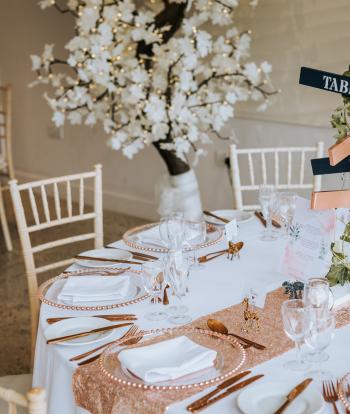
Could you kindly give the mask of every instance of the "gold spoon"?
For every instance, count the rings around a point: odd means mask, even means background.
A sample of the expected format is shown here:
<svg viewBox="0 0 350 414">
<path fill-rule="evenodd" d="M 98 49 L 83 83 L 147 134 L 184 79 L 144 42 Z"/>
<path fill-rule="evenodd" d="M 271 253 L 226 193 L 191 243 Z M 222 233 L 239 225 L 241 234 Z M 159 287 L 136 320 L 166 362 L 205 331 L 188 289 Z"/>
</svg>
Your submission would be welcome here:
<svg viewBox="0 0 350 414">
<path fill-rule="evenodd" d="M 241 341 L 242 341 L 254 347 L 254 348 L 262 350 L 266 348 L 266 347 L 255 342 L 235 334 L 231 333 L 229 333 L 227 327 L 221 322 L 217 320 L 213 319 L 209 319 L 208 318 L 207 323 L 208 328 L 214 332 L 220 333 L 226 335 L 230 335 L 235 337 Z"/>
</svg>

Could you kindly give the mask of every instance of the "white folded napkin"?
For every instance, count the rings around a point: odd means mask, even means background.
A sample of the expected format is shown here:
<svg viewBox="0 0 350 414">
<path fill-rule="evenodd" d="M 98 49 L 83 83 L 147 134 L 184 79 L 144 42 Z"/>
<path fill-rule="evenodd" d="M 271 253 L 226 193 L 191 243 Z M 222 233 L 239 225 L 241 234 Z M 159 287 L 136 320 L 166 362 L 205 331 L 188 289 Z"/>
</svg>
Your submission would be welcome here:
<svg viewBox="0 0 350 414">
<path fill-rule="evenodd" d="M 121 364 L 138 377 L 149 383 L 154 383 L 169 380 L 173 380 L 184 376 L 213 366 L 217 354 L 216 351 L 212 350 L 197 344 L 189 339 L 185 336 L 181 336 L 173 339 L 146 346 L 121 351 L 118 356 Z"/>
<path fill-rule="evenodd" d="M 58 300 L 67 303 L 96 302 L 116 300 L 125 298 L 129 292 L 130 284 L 130 278 L 127 276 L 115 276 L 117 277 L 110 276 L 106 277 L 100 276 L 77 276 L 73 277 L 68 277 L 68 278 L 58 296 Z"/>
<path fill-rule="evenodd" d="M 141 243 L 157 247 L 161 247 L 164 248 L 165 246 L 163 242 L 160 237 L 159 228 L 159 226 L 157 225 L 138 234 L 136 236 L 137 241 Z"/>
</svg>

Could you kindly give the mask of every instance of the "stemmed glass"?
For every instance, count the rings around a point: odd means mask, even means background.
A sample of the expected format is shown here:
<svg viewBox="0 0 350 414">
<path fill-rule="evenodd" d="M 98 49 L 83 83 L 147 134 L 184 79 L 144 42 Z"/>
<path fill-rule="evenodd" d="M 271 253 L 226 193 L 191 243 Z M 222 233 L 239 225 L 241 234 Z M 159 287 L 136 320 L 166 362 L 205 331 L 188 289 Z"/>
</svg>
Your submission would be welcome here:
<svg viewBox="0 0 350 414">
<path fill-rule="evenodd" d="M 306 305 L 304 301 L 299 299 L 292 299 L 284 302 L 281 309 L 284 329 L 287 336 L 295 342 L 297 358 L 292 361 L 288 361 L 285 365 L 285 367 L 293 370 L 300 371 L 309 368 L 309 364 L 304 360 L 302 359 L 301 348 L 306 336 L 310 330 L 310 306 Z"/>
<path fill-rule="evenodd" d="M 292 224 L 294 218 L 296 207 L 296 200 L 297 194 L 293 192 L 282 192 L 278 194 L 279 214 L 284 226 L 284 237 L 288 239 L 290 228 Z"/>
<path fill-rule="evenodd" d="M 184 237 L 184 226 L 183 215 L 180 213 L 174 213 L 160 220 L 159 231 L 161 239 L 167 248 L 171 250 L 176 250 L 180 249 L 183 243 Z"/>
<path fill-rule="evenodd" d="M 311 326 L 308 334 L 306 335 L 305 340 L 306 345 L 310 347 L 314 352 L 315 358 L 314 360 L 318 362 L 318 369 L 310 373 L 311 376 L 315 376 L 320 380 L 331 377 L 331 373 L 327 371 L 322 370 L 321 362 L 328 360 L 330 356 L 323 351 L 330 345 L 335 333 L 335 316 L 333 312 L 329 311 L 325 313 L 323 309 L 311 308 Z"/>
<path fill-rule="evenodd" d="M 303 297 L 305 303 L 318 312 L 318 316 L 321 317 L 328 314 L 329 310 L 331 310 L 334 304 L 334 299 L 332 291 L 330 290 L 329 283 L 326 278 L 311 278 L 305 283 L 304 288 L 304 293 Z M 320 362 L 325 361 L 329 358 L 326 354 L 318 352 L 308 352 L 305 356 L 306 359 L 311 362 Z"/>
<path fill-rule="evenodd" d="M 199 269 L 203 268 L 203 264 L 199 263 L 197 256 L 198 249 L 197 246 L 205 242 L 206 238 L 206 223 L 204 219 L 200 219 L 196 220 L 184 220 L 184 244 L 194 247 L 193 252 L 192 264 L 192 268 Z"/>
<path fill-rule="evenodd" d="M 143 285 L 145 289 L 151 296 L 152 300 L 150 301 L 154 303 L 153 307 L 158 307 L 158 298 L 162 295 L 164 286 L 164 264 L 159 260 L 155 261 L 147 261 L 142 264 L 142 279 Z M 158 321 L 166 319 L 168 315 L 166 313 L 159 310 L 154 311 L 145 315 L 145 318 L 152 321 Z"/>
<path fill-rule="evenodd" d="M 174 324 L 184 324 L 189 323 L 192 319 L 189 315 L 185 315 L 188 310 L 189 309 L 181 304 L 182 299 L 188 291 L 189 272 L 190 268 L 188 259 L 182 255 L 181 251 L 174 253 L 169 253 L 167 260 L 166 269 L 166 273 L 167 279 L 171 285 L 172 289 L 179 301 L 180 305 L 176 306 L 172 306 L 169 310 L 173 315 L 169 317 L 169 321 Z"/>
<path fill-rule="evenodd" d="M 261 240 L 266 241 L 271 241 L 276 239 L 277 237 L 272 228 L 272 216 L 275 212 L 277 207 L 276 198 L 276 188 L 272 185 L 264 185 L 266 184 L 260 186 L 259 193 L 259 200 L 261 205 L 262 213 L 266 221 L 266 229 L 261 236 Z"/>
</svg>

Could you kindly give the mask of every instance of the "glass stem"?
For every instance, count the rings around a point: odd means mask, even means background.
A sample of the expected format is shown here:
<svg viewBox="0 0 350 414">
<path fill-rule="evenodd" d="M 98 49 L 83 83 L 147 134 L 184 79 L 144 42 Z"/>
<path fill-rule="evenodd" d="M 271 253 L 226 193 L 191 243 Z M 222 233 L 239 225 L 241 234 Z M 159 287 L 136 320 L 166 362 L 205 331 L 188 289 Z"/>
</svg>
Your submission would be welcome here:
<svg viewBox="0 0 350 414">
<path fill-rule="evenodd" d="M 302 360 L 302 354 L 301 350 L 302 342 L 298 341 L 295 342 L 296 348 L 296 360 L 298 365 L 301 365 L 303 361 Z"/>
<path fill-rule="evenodd" d="M 266 231 L 269 236 L 272 234 L 272 218 L 270 212 L 268 212 L 266 216 Z"/>
</svg>

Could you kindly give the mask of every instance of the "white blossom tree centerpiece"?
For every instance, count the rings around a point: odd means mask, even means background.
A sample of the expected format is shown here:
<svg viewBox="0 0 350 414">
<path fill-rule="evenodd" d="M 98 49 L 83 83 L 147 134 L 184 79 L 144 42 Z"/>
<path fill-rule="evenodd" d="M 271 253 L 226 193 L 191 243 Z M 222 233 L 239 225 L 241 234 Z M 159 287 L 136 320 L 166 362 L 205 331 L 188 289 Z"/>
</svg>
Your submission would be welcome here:
<svg viewBox="0 0 350 414">
<path fill-rule="evenodd" d="M 41 56 L 32 55 L 32 69 L 37 72 L 37 80 L 33 84 L 50 84 L 54 90 L 50 95 L 44 95 L 53 111 L 53 122 L 59 127 L 68 121 L 72 124 L 84 124 L 91 127 L 99 121 L 108 135 L 111 148 L 121 151 L 129 158 L 148 145 L 153 145 L 165 162 L 169 173 L 169 179 L 161 200 L 160 213 L 168 213 L 171 209 L 182 210 L 191 216 L 202 213 L 197 182 L 189 160 L 190 152 L 194 153 L 193 161 L 205 153 L 202 146 L 210 142 L 213 136 L 223 139 L 222 129 L 234 115 L 234 107 L 237 102 L 251 100 L 260 101 L 258 109 L 262 110 L 268 106 L 270 95 L 276 93 L 272 88 L 269 77 L 271 66 L 266 61 L 259 64 L 248 61 L 251 37 L 249 31 L 240 32 L 234 25 L 234 12 L 240 0 L 68 0 L 62 4 L 57 0 L 40 0 L 40 8 L 54 7 L 62 13 L 69 13 L 75 17 L 75 35 L 65 46 L 68 56 L 64 59 L 54 57 L 52 45 L 46 45 Z M 69 73 L 62 69 L 62 65 L 69 67 Z M 250 0 L 252 7 L 258 1 Z"/>
</svg>

